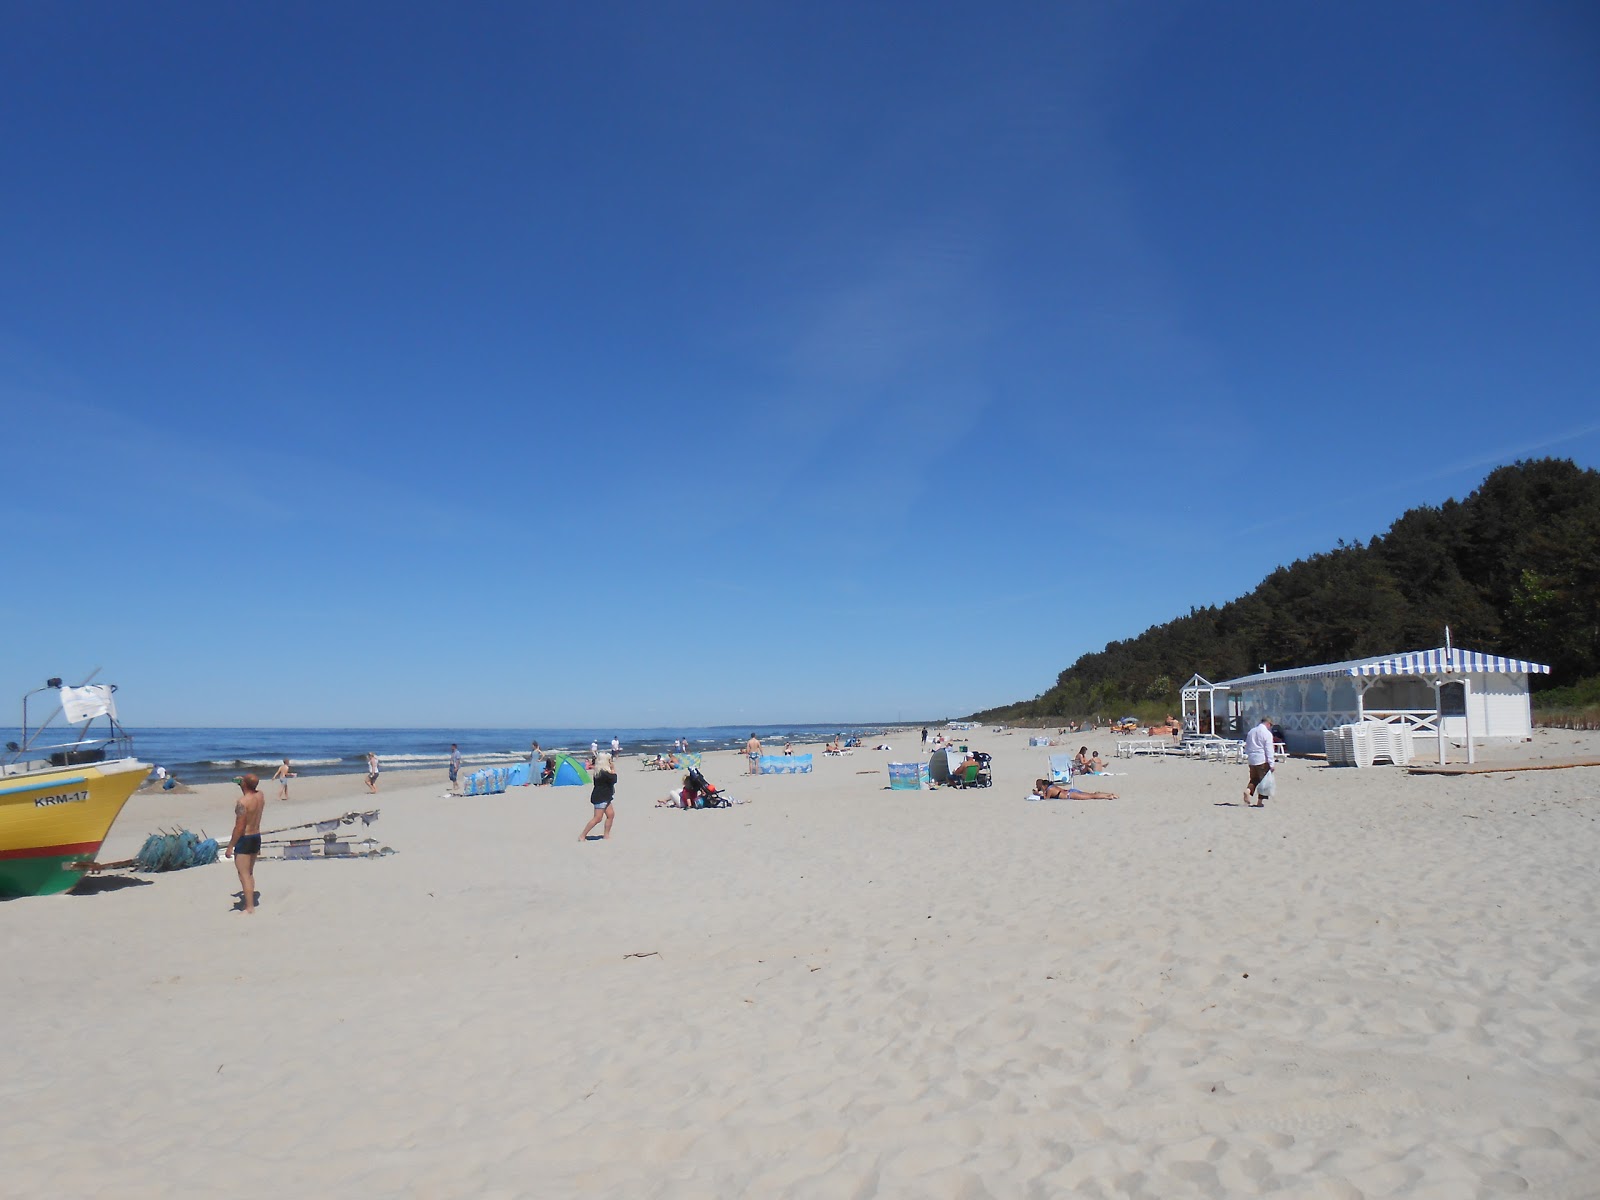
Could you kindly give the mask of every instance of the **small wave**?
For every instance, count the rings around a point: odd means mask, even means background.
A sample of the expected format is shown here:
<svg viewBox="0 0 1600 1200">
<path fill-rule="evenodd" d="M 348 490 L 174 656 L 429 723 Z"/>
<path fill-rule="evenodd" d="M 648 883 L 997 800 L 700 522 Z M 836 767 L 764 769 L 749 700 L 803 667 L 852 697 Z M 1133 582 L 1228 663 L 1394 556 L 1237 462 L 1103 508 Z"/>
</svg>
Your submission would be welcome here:
<svg viewBox="0 0 1600 1200">
<path fill-rule="evenodd" d="M 264 768 L 275 768 L 281 764 L 282 757 L 271 759 L 253 759 L 245 758 L 226 760 L 204 760 L 197 765 L 211 767 L 228 768 L 241 767 Z M 346 760 L 338 758 L 306 759 L 291 758 L 291 766 L 316 766 L 337 765 Z"/>
</svg>

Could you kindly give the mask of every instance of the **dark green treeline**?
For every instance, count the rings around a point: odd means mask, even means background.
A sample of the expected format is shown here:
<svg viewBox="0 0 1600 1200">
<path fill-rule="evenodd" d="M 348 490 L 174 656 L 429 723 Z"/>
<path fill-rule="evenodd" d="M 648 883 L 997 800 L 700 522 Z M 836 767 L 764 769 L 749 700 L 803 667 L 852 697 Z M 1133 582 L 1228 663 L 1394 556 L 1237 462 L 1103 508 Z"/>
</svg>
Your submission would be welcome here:
<svg viewBox="0 0 1600 1200">
<path fill-rule="evenodd" d="M 1563 459 L 1539 459 L 1496 469 L 1466 500 L 1410 510 L 1368 544 L 1345 544 L 1272 572 L 1249 596 L 1198 610 L 1082 657 L 1061 673 L 1053 687 L 1034 699 L 975 714 L 976 719 L 1013 721 L 1101 714 L 1139 705 L 1176 706 L 1178 689 L 1195 670 L 1216 681 L 1256 671 L 1265 662 L 1272 670 L 1441 645 L 1446 624 L 1456 645 L 1548 663 L 1554 672 L 1533 685 L 1553 688 L 1600 673 L 1600 473 Z"/>
</svg>

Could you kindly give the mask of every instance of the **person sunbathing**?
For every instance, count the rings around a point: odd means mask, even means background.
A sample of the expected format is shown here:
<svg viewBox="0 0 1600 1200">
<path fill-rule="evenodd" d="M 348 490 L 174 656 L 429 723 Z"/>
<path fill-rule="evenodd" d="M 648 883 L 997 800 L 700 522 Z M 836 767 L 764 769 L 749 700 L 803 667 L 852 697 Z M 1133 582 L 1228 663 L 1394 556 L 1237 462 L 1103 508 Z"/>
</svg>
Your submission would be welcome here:
<svg viewBox="0 0 1600 1200">
<path fill-rule="evenodd" d="M 1093 772 L 1094 768 L 1087 746 L 1081 746 L 1079 751 L 1074 757 L 1073 764 L 1075 772 L 1080 774 Z"/>
<path fill-rule="evenodd" d="M 1038 779 L 1032 794 L 1042 799 L 1103 800 L 1112 800 L 1120 798 L 1113 792 L 1087 791 L 1071 787 L 1067 784 L 1055 783 L 1042 779 Z"/>
</svg>

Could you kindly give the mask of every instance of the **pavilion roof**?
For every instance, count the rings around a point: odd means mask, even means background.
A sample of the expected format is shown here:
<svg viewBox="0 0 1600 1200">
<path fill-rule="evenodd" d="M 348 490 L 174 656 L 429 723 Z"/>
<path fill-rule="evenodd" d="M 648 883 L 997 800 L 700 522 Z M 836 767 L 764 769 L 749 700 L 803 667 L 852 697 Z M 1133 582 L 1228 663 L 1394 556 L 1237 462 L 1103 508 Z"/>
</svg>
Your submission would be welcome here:
<svg viewBox="0 0 1600 1200">
<path fill-rule="evenodd" d="M 1551 669 L 1547 665 L 1465 650 L 1459 647 L 1441 648 L 1373 656 L 1339 662 L 1246 675 L 1221 682 L 1215 686 L 1233 687 L 1312 678 L 1366 676 L 1431 676 L 1466 673 L 1508 674 L 1512 673 L 1549 674 Z"/>
</svg>

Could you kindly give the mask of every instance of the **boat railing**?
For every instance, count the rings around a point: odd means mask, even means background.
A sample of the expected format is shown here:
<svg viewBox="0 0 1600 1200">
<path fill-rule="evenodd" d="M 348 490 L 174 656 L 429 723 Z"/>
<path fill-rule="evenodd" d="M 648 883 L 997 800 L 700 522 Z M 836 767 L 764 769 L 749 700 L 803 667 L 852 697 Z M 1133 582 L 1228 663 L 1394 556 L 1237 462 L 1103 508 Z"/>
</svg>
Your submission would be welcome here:
<svg viewBox="0 0 1600 1200">
<path fill-rule="evenodd" d="M 85 722 L 80 728 L 52 729 L 52 724 L 61 713 L 59 709 L 39 725 L 29 729 L 28 697 L 62 688 L 60 679 L 51 679 L 46 686 L 24 695 L 22 705 L 21 741 L 7 741 L 0 757 L 0 775 L 15 775 L 26 771 L 82 765 L 132 757 L 132 737 L 117 720 L 114 711 L 106 712 Z M 101 685 L 115 691 L 114 685 Z"/>
</svg>

